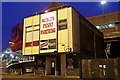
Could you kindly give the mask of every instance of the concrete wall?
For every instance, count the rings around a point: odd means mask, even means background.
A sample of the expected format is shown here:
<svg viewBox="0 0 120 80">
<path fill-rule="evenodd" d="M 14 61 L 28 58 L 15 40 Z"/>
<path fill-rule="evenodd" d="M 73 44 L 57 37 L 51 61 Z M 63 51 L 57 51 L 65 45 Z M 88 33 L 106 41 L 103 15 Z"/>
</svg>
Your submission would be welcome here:
<svg viewBox="0 0 120 80">
<path fill-rule="evenodd" d="M 72 32 L 73 38 L 72 36 L 73 42 L 73 52 L 81 53 L 80 52 L 80 33 L 81 35 L 80 30 L 80 22 L 79 13 L 73 9 L 72 10 Z"/>
<path fill-rule="evenodd" d="M 63 77 L 66 73 L 66 54 L 61 54 L 61 75 L 63 75 Z"/>
</svg>

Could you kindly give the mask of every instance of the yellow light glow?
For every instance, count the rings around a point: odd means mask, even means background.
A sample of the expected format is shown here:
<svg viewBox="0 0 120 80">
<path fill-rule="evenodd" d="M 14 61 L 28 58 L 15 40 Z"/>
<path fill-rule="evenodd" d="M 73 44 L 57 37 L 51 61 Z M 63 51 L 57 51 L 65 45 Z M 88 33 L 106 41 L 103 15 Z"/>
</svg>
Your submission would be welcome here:
<svg viewBox="0 0 120 80">
<path fill-rule="evenodd" d="M 49 12 L 47 11 L 49 10 L 45 10 L 45 13 Z"/>
</svg>

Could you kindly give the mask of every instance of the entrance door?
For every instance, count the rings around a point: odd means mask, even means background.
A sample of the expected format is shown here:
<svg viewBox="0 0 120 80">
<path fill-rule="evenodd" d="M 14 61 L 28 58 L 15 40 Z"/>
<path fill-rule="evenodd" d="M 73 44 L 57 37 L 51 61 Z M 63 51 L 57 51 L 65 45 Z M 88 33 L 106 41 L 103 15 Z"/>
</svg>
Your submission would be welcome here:
<svg viewBox="0 0 120 80">
<path fill-rule="evenodd" d="M 51 75 L 55 75 L 55 61 L 51 61 Z"/>
</svg>

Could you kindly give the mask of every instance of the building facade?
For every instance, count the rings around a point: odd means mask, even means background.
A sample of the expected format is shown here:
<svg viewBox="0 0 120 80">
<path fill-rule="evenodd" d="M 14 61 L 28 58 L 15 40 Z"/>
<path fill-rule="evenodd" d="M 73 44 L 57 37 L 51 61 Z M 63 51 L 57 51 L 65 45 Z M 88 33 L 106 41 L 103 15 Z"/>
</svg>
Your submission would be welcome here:
<svg viewBox="0 0 120 80">
<path fill-rule="evenodd" d="M 116 12 L 114 12 L 101 15 L 90 17 L 88 19 L 92 24 L 96 26 L 96 28 L 98 28 L 104 35 L 104 39 L 106 52 L 108 56 L 108 58 L 113 58 L 120 57 L 120 53 L 119 55 L 120 51 L 120 11 Z"/>
<path fill-rule="evenodd" d="M 87 20 L 81 15 L 72 7 L 70 6 L 60 5 L 57 3 L 52 3 L 43 13 L 34 15 L 29 17 L 24 18 L 24 22 L 23 41 L 23 55 L 28 56 L 30 56 L 34 59 L 36 68 L 38 72 L 39 73 L 45 75 L 78 75 L 79 77 L 80 73 L 80 59 L 88 59 L 101 58 L 104 56 L 103 39 L 103 34 L 97 29 Z"/>
</svg>

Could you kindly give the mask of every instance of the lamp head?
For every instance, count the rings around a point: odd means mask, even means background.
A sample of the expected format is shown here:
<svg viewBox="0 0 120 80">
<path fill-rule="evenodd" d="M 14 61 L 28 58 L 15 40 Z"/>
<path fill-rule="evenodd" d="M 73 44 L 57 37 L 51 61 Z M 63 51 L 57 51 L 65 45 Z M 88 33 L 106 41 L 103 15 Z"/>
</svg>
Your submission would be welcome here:
<svg viewBox="0 0 120 80">
<path fill-rule="evenodd" d="M 102 5 L 106 4 L 106 2 L 107 1 L 103 0 L 101 2 Z"/>
<path fill-rule="evenodd" d="M 47 10 L 43 11 L 46 13 L 49 11 Z"/>
</svg>

